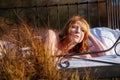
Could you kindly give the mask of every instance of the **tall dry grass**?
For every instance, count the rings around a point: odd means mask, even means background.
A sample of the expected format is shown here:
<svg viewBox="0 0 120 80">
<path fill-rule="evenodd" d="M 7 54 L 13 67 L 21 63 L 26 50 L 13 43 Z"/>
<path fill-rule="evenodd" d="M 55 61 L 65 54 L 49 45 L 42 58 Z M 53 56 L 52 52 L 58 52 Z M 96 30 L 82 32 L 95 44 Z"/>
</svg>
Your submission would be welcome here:
<svg viewBox="0 0 120 80">
<path fill-rule="evenodd" d="M 59 70 L 56 65 L 57 65 L 54 60 L 54 57 L 51 57 L 50 53 L 45 49 L 44 45 L 41 40 L 40 38 L 34 37 L 35 36 L 39 36 L 40 34 L 38 28 L 37 30 L 33 30 L 33 28 L 28 25 L 27 25 L 23 23 L 22 25 L 17 25 L 16 28 L 12 29 L 9 33 L 2 36 L 1 39 L 1 40 L 9 42 L 12 44 L 14 44 L 14 47 L 11 49 L 6 49 L 6 46 L 3 47 L 5 51 L 1 50 L 2 57 L 1 55 L 0 64 L 0 80 L 66 80 L 68 77 L 67 71 L 66 70 L 62 71 Z M 77 76 L 76 78 L 76 75 L 69 76 L 69 79 L 72 80 L 79 80 Z M 30 50 L 22 51 L 21 49 L 24 47 L 30 47 Z M 45 30 L 43 29 L 42 29 L 43 31 Z"/>
<path fill-rule="evenodd" d="M 14 44 L 14 47 L 12 48 L 7 49 L 6 46 L 3 46 L 3 47 L 0 52 L 1 52 L 2 56 L 0 56 L 0 80 L 81 80 L 79 79 L 86 80 L 91 80 L 91 76 L 89 75 L 89 71 L 85 69 L 85 75 L 81 77 L 78 70 L 73 71 L 69 71 L 66 69 L 59 70 L 57 67 L 57 63 L 55 63 L 55 57 L 51 57 L 50 53 L 46 50 L 42 41 L 38 36 L 39 36 L 47 29 L 41 28 L 34 28 L 30 26 L 23 22 L 21 25 L 13 25 L 13 29 L 7 30 L 7 33 L 2 35 L 0 38 L 3 42 L 4 41 L 10 42 L 10 45 Z M 31 48 L 27 50 L 20 50 L 27 47 Z M 10 47 L 12 46 L 6 45 Z M 0 47 L 1 49 L 1 45 Z M 36 36 L 38 37 L 35 37 Z"/>
<path fill-rule="evenodd" d="M 54 64 L 54 60 L 46 50 L 45 52 L 44 46 L 40 39 L 34 38 L 35 35 L 33 35 L 32 29 L 29 29 L 28 25 L 24 24 L 21 25 L 23 26 L 19 26 L 19 33 L 17 33 L 18 31 L 18 29 L 14 30 L 15 31 L 10 33 L 12 34 L 5 36 L 4 36 L 3 40 L 7 39 L 7 41 L 9 41 L 14 44 L 15 44 L 15 47 L 10 51 L 9 49 L 9 51 L 5 49 L 5 51 L 2 51 L 2 58 L 0 60 L 0 79 L 11 80 L 36 80 L 41 79 L 54 80 L 58 80 L 60 79 L 59 75 L 60 76 L 59 72 L 55 66 Z M 25 52 L 20 50 L 23 47 L 30 47 L 31 49 Z"/>
</svg>

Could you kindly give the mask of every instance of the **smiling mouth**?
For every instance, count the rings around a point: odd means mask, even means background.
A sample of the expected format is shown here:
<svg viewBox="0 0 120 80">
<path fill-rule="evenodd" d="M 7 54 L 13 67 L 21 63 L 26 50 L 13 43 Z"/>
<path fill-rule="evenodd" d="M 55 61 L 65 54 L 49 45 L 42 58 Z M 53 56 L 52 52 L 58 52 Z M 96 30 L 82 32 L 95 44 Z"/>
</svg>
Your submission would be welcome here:
<svg viewBox="0 0 120 80">
<path fill-rule="evenodd" d="M 76 35 L 74 35 L 74 38 L 79 39 L 80 37 Z"/>
<path fill-rule="evenodd" d="M 75 35 L 75 37 L 80 37 L 77 35 Z"/>
</svg>

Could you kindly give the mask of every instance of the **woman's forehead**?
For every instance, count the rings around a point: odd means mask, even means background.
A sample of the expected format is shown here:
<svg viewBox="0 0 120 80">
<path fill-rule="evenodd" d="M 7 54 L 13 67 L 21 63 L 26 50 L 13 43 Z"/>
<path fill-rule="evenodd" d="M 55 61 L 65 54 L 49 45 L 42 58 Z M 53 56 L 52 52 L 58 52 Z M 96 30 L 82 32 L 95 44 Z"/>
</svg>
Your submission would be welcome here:
<svg viewBox="0 0 120 80">
<path fill-rule="evenodd" d="M 76 21 L 76 24 L 82 25 L 81 21 Z"/>
<path fill-rule="evenodd" d="M 87 29 L 87 26 L 84 22 L 80 21 L 76 21 L 76 22 L 71 25 L 71 26 L 74 25 L 80 25 L 78 26 L 84 29 Z"/>
<path fill-rule="evenodd" d="M 83 26 L 82 22 L 78 21 L 75 22 L 70 26 L 75 25 L 79 25 L 79 27 L 83 27 Z"/>
</svg>

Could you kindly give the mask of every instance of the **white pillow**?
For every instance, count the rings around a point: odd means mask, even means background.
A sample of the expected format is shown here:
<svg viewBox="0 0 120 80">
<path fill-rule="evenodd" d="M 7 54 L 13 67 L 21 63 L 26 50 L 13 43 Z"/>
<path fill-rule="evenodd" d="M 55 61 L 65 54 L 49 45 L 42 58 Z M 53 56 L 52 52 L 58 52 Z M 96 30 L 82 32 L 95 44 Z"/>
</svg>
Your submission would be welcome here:
<svg viewBox="0 0 120 80">
<path fill-rule="evenodd" d="M 120 32 L 117 28 L 116 30 L 105 27 L 95 27 L 97 28 L 93 28 L 90 30 L 93 35 L 97 38 L 108 48 L 112 47 L 113 45 L 116 41 L 120 35 Z M 112 52 L 113 55 L 115 53 L 114 48 L 111 50 Z"/>
</svg>

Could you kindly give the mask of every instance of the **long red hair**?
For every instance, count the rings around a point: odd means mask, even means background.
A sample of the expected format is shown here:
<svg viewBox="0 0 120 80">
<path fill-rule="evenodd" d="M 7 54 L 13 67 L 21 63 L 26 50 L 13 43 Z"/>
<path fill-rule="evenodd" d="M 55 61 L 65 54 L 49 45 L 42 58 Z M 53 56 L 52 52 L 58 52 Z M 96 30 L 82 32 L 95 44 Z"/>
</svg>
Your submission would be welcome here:
<svg viewBox="0 0 120 80">
<path fill-rule="evenodd" d="M 81 22 L 84 29 L 84 37 L 82 42 L 77 44 L 74 48 L 69 51 L 70 52 L 78 52 L 76 53 L 80 52 L 84 52 L 89 51 L 88 41 L 88 37 L 89 29 L 90 28 L 86 20 L 79 16 L 73 16 L 73 17 L 69 19 L 65 26 L 63 30 L 60 34 L 60 41 L 63 41 L 66 37 L 68 33 L 69 28 L 75 23 L 78 21 L 80 21 Z"/>
</svg>

